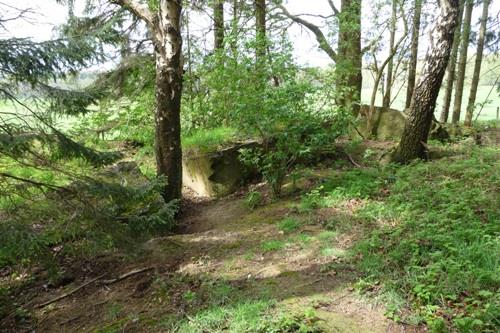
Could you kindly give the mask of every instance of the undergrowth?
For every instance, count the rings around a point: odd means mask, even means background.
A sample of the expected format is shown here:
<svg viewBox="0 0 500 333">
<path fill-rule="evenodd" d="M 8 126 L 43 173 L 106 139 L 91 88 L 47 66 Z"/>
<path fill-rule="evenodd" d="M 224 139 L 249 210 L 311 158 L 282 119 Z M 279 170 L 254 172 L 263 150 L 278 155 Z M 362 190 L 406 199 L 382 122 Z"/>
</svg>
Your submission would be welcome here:
<svg viewBox="0 0 500 333">
<path fill-rule="evenodd" d="M 227 282 L 204 279 L 196 291 L 183 292 L 183 302 L 188 303 L 188 314 L 174 314 L 166 315 L 158 321 L 157 327 L 173 333 L 193 333 L 216 332 L 241 333 L 241 332 L 254 333 L 321 333 L 322 331 L 315 323 L 315 312 L 310 310 L 288 313 L 274 300 L 261 293 L 250 295 Z"/>
<path fill-rule="evenodd" d="M 363 276 L 357 286 L 360 291 L 383 291 L 380 296 L 387 300 L 387 315 L 396 320 L 424 321 L 433 332 L 459 331 L 464 332 L 494 332 L 500 325 L 500 261 L 499 151 L 495 148 L 468 148 L 442 159 L 429 162 L 416 162 L 407 166 L 388 165 L 383 167 L 356 169 L 338 172 L 323 181 L 319 186 L 303 196 L 297 208 L 300 213 L 313 214 L 317 208 L 332 207 L 346 214 L 349 218 L 336 217 L 334 221 L 326 221 L 325 226 L 328 230 L 341 231 L 356 225 L 361 226 L 364 234 L 351 251 L 351 257 L 356 263 Z M 328 254 L 329 249 L 324 247 L 323 254 Z"/>
<path fill-rule="evenodd" d="M 402 294 L 421 318 L 436 332 L 445 332 L 450 329 L 465 332 L 494 332 L 500 325 L 499 289 L 500 283 L 500 238 L 499 175 L 498 149 L 484 148 L 470 151 L 470 156 L 452 157 L 428 163 L 417 163 L 400 168 L 394 175 L 394 184 L 388 188 L 387 198 L 372 198 L 357 215 L 371 222 L 386 221 L 386 226 L 376 230 L 356 247 L 356 253 L 361 259 L 359 265 L 367 277 L 366 284 L 384 281 L 386 291 Z"/>
</svg>

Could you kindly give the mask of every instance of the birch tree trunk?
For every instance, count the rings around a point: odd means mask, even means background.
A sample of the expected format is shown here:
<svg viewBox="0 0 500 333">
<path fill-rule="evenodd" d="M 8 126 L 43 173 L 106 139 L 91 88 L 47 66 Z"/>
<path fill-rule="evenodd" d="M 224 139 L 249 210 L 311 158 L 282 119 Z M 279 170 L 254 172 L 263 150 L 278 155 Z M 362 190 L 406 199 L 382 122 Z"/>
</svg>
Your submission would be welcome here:
<svg viewBox="0 0 500 333">
<path fill-rule="evenodd" d="M 455 83 L 456 77 L 457 58 L 461 37 L 462 25 L 465 0 L 460 0 L 460 6 L 459 17 L 457 26 L 455 30 L 454 40 L 451 54 L 450 59 L 447 70 L 447 81 L 445 90 L 445 94 L 443 100 L 443 106 L 442 111 L 440 117 L 440 121 L 444 123 L 448 121 L 454 83 Z"/>
<path fill-rule="evenodd" d="M 406 93 L 405 109 L 410 108 L 411 99 L 415 85 L 416 79 L 416 72 L 418 59 L 418 55 L 419 39 L 421 19 L 422 5 L 422 0 L 415 0 L 414 12 L 412 26 L 412 31 L 411 52 L 409 68 L 408 76 L 407 95 Z"/>
<path fill-rule="evenodd" d="M 467 108 L 465 120 L 465 126 L 471 126 L 472 124 L 473 113 L 475 108 L 475 104 L 480 75 L 483 55 L 487 25 L 488 15 L 488 11 L 490 3 L 490 0 L 483 0 L 483 9 L 481 19 L 479 35 L 478 39 L 476 56 L 474 69 L 470 92 Z"/>
<path fill-rule="evenodd" d="M 426 158 L 426 144 L 432 120 L 434 116 L 434 111 L 436 102 L 449 59 L 453 42 L 454 32 L 457 23 L 459 10 L 459 0 L 440 0 L 440 14 L 436 22 L 432 32 L 432 41 L 431 46 L 427 53 L 422 73 L 416 86 L 412 97 L 408 116 L 399 146 L 393 156 L 393 161 L 401 163 L 407 163 L 416 158 Z"/>
<path fill-rule="evenodd" d="M 457 79 L 456 84 L 454 102 L 452 118 L 452 123 L 455 124 L 459 122 L 461 113 L 462 101 L 464 86 L 465 76 L 467 61 L 467 57 L 470 35 L 472 14 L 473 10 L 474 2 L 473 0 L 466 0 L 465 9 L 465 14 L 463 24 L 463 30 L 462 35 L 460 55 L 458 65 Z"/>
</svg>

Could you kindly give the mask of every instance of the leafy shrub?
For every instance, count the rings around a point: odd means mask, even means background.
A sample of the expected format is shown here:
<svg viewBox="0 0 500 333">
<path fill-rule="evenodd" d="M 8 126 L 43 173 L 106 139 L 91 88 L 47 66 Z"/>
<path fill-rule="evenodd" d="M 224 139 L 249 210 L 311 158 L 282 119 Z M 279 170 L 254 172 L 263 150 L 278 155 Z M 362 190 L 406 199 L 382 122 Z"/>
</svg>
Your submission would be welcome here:
<svg viewBox="0 0 500 333">
<path fill-rule="evenodd" d="M 239 134 L 257 139 L 261 142 L 261 147 L 242 151 L 242 161 L 260 171 L 266 181 L 270 184 L 275 195 L 279 197 L 286 176 L 312 157 L 325 150 L 331 149 L 332 142 L 347 129 L 349 121 L 348 112 L 339 109 L 332 104 L 331 84 L 314 84 L 304 78 L 304 73 L 294 64 L 291 45 L 286 39 L 267 42 L 273 61 L 256 64 L 253 52 L 255 40 L 251 38 L 247 40 L 238 40 L 238 50 L 223 50 L 215 53 L 200 67 L 196 77 L 203 77 L 195 82 L 200 85 L 198 94 L 186 96 L 193 103 L 184 103 L 193 107 L 185 113 L 188 119 L 184 128 L 193 132 L 198 128 L 208 128 L 229 127 L 236 128 Z"/>
</svg>

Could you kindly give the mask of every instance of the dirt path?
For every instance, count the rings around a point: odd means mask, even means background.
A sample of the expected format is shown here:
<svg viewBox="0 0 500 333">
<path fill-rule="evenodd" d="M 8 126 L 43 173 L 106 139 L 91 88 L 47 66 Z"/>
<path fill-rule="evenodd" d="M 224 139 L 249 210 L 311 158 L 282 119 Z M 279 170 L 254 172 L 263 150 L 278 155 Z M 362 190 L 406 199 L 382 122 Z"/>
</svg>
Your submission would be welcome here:
<svg viewBox="0 0 500 333">
<path fill-rule="evenodd" d="M 383 307 L 363 298 L 356 293 L 353 285 L 359 277 L 355 269 L 343 256 L 352 242 L 353 234 L 327 231 L 317 223 L 302 223 L 296 230 L 283 232 L 278 226 L 280 221 L 294 215 L 294 198 L 269 204 L 254 210 L 246 209 L 240 197 L 213 202 L 194 209 L 182 222 L 187 231 L 178 235 L 154 239 L 144 244 L 144 255 L 134 259 L 118 257 L 104 259 L 98 271 L 90 272 L 85 281 L 91 280 L 91 275 L 106 273 L 106 278 L 113 277 L 144 267 L 152 267 L 152 269 L 109 284 L 95 283 L 68 297 L 35 311 L 38 321 L 36 332 L 169 332 L 168 328 L 159 324 L 169 316 L 180 315 L 189 318 L 196 315 L 198 309 L 206 309 L 205 303 L 215 301 L 205 296 L 207 281 L 215 285 L 229 286 L 243 295 L 253 296 L 262 295 L 273 300 L 287 311 L 302 313 L 307 309 L 313 309 L 322 328 L 327 332 L 411 332 L 417 329 L 397 325 L 385 318 Z M 40 295 L 34 304 L 38 304 L 84 283 L 83 279 L 58 290 L 51 290 Z M 327 216 L 331 218 L 340 213 L 335 211 L 317 212 L 310 221 Z"/>
</svg>

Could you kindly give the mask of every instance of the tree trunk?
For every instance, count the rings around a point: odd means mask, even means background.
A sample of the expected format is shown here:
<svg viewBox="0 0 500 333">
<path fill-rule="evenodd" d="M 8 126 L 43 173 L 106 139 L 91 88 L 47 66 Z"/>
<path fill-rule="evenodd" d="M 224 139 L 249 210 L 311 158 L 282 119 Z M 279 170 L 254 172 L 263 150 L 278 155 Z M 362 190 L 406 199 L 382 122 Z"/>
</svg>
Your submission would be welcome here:
<svg viewBox="0 0 500 333">
<path fill-rule="evenodd" d="M 155 151 L 158 176 L 167 177 L 167 183 L 162 192 L 163 199 L 168 202 L 181 198 L 182 180 L 182 161 L 180 113 L 183 75 L 181 21 L 182 2 L 177 0 L 159 0 L 158 11 L 154 12 L 140 0 L 109 0 L 127 10 L 145 22 L 153 42 L 155 55 L 156 77 L 155 95 L 156 99 L 155 122 Z"/>
<path fill-rule="evenodd" d="M 237 44 L 238 36 L 239 22 L 240 0 L 233 0 L 232 7 L 232 12 L 231 31 L 230 46 L 234 56 L 236 57 L 237 53 Z"/>
<path fill-rule="evenodd" d="M 416 73 L 418 58 L 418 53 L 419 39 L 421 19 L 422 5 L 422 0 L 415 0 L 414 12 L 412 26 L 412 31 L 411 52 L 409 68 L 408 76 L 407 95 L 406 93 L 405 109 L 408 109 L 410 106 L 411 100 L 415 85 L 416 79 Z"/>
<path fill-rule="evenodd" d="M 462 104 L 463 90 L 464 86 L 465 76 L 467 61 L 467 57 L 469 42 L 471 26 L 471 21 L 474 2 L 473 0 L 466 0 L 465 11 L 461 44 L 461 48 L 458 66 L 457 78 L 455 92 L 454 104 L 452 118 L 452 123 L 455 124 L 459 122 L 460 118 Z"/>
<path fill-rule="evenodd" d="M 391 103 L 391 94 L 393 83 L 394 59 L 394 57 L 391 57 L 389 62 L 387 66 L 387 76 L 385 93 L 383 96 L 383 108 L 389 108 Z M 390 29 L 390 41 L 389 46 L 391 53 L 395 46 L 396 23 L 397 7 L 397 0 L 392 0 L 392 11 Z"/>
<path fill-rule="evenodd" d="M 155 120 L 156 124 L 155 137 L 155 147 L 158 175 L 167 177 L 167 184 L 162 192 L 165 202 L 181 198 L 182 178 L 181 124 L 180 119 L 183 67 L 181 58 L 182 48 L 182 39 L 180 27 L 181 17 L 181 7 L 180 2 L 172 0 L 161 0 L 158 16 L 158 29 L 155 33 L 154 43 L 156 64 L 156 105 Z"/>
<path fill-rule="evenodd" d="M 460 0 L 460 4 L 459 17 L 457 26 L 455 30 L 454 39 L 451 55 L 447 70 L 447 80 L 445 92 L 445 95 L 443 99 L 443 106 L 442 111 L 440 117 L 440 121 L 444 123 L 448 121 L 452 95 L 454 85 L 456 77 L 456 67 L 458 52 L 459 47 L 461 39 L 462 24 L 465 1 L 464 0 Z"/>
<path fill-rule="evenodd" d="M 304 19 L 300 16 L 290 14 L 286 8 L 281 4 L 277 4 L 281 9 L 283 14 L 295 22 L 307 28 L 315 35 L 319 48 L 323 50 L 336 64 L 336 84 L 337 90 L 336 103 L 351 111 L 356 116 L 359 112 L 361 100 L 362 78 L 362 57 L 363 53 L 361 47 L 361 0 L 341 0 L 341 11 L 337 9 L 333 1 L 329 0 L 328 2 L 339 22 L 338 53 L 334 50 L 327 37 L 318 26 Z"/>
<path fill-rule="evenodd" d="M 473 114 L 475 107 L 475 103 L 479 81 L 482 62 L 485 41 L 486 31 L 486 26 L 488 18 L 488 11 L 490 3 L 490 0 L 483 0 L 483 8 L 479 33 L 475 63 L 473 75 L 467 109 L 465 120 L 465 126 L 472 126 L 472 120 Z"/>
<path fill-rule="evenodd" d="M 458 19 L 459 5 L 459 0 L 440 0 L 440 14 L 435 24 L 432 34 L 433 42 L 431 47 L 427 53 L 423 70 L 413 94 L 410 106 L 408 118 L 406 122 L 400 144 L 393 157 L 394 161 L 401 163 L 407 163 L 416 158 L 426 158 L 426 144 L 432 120 L 434 116 L 434 112 L 436 101 L 449 59 L 453 42 L 454 32 Z"/>
<path fill-rule="evenodd" d="M 217 50 L 221 49 L 223 46 L 225 33 L 224 30 L 224 0 L 214 0 L 213 4 L 214 8 L 213 7 L 214 25 L 214 49 Z"/>
<path fill-rule="evenodd" d="M 256 28 L 256 55 L 257 63 L 261 63 L 265 61 L 266 49 L 266 0 L 255 0 L 255 6 Z"/>
<path fill-rule="evenodd" d="M 361 39 L 361 0 L 341 0 L 341 10 L 339 14 L 339 26 L 338 55 L 336 64 L 337 86 L 340 90 L 340 95 L 338 99 L 339 104 L 352 111 L 356 116 L 359 112 L 361 101 L 362 77 L 362 62 Z"/>
</svg>

